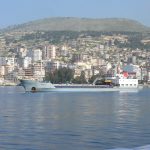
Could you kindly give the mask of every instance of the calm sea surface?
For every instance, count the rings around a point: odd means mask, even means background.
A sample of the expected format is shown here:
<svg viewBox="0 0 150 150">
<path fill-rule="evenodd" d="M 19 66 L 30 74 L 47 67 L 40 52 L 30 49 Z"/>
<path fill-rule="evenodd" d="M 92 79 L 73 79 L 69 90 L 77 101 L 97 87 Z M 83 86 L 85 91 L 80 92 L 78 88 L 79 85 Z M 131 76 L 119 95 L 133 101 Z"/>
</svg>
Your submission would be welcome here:
<svg viewBox="0 0 150 150">
<path fill-rule="evenodd" d="M 18 150 L 91 150 L 96 149 L 100 150 L 117 148 L 121 147 L 128 148 L 132 148 L 141 146 L 150 145 L 150 89 L 144 89 L 138 92 L 120 93 L 122 92 L 77 93 L 24 93 L 22 89 L 11 87 L 0 87 L 0 149 L 5 150 L 13 149 Z"/>
</svg>

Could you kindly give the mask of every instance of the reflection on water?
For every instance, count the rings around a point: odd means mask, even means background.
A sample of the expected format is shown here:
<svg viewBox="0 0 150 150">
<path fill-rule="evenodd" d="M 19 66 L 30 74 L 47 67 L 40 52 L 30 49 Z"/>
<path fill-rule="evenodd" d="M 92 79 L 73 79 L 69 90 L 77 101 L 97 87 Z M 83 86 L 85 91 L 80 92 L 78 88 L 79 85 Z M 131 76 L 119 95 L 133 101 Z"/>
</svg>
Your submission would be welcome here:
<svg viewBox="0 0 150 150">
<path fill-rule="evenodd" d="M 122 93 L 116 92 L 87 93 L 23 93 L 20 89 L 4 88 L 0 88 L 0 149 L 34 149 L 38 150 L 45 149 L 65 149 L 74 150 L 78 149 L 82 150 L 101 149 L 111 149 L 121 147 L 131 148 L 150 144 L 149 140 L 150 138 L 150 122 L 149 118 L 150 110 L 149 108 L 150 104 L 149 95 L 150 97 L 149 89 L 143 89 L 142 91 L 135 93 L 130 93 L 126 92 Z"/>
<path fill-rule="evenodd" d="M 123 93 L 119 95 L 119 100 L 118 98 L 115 102 L 115 108 L 116 118 L 118 121 L 118 122 L 122 123 L 120 122 L 125 123 L 127 121 L 131 121 L 135 120 L 134 121 L 138 120 L 139 114 L 139 112 L 140 108 L 139 110 L 140 104 L 135 102 L 140 100 L 139 97 L 126 93 Z"/>
</svg>

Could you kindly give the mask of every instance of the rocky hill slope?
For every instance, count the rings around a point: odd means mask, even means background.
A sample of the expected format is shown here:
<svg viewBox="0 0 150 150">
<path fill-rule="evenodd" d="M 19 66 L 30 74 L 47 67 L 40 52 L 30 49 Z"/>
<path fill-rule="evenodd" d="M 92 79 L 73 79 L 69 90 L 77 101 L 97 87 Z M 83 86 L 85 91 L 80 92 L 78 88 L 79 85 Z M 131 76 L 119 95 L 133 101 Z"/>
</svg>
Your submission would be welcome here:
<svg viewBox="0 0 150 150">
<path fill-rule="evenodd" d="M 96 19 L 82 18 L 78 18 L 66 17 L 62 18 L 56 17 L 57 18 L 52 18 L 42 19 L 26 23 L 9 27 L 5 29 L 2 30 L 5 31 L 40 31 L 105 31 L 103 32 L 108 31 L 108 32 L 112 31 L 139 32 L 143 32 L 150 31 L 150 28 L 145 26 L 138 22 L 134 20 L 131 20 L 122 18 L 118 18 L 100 19 Z"/>
</svg>

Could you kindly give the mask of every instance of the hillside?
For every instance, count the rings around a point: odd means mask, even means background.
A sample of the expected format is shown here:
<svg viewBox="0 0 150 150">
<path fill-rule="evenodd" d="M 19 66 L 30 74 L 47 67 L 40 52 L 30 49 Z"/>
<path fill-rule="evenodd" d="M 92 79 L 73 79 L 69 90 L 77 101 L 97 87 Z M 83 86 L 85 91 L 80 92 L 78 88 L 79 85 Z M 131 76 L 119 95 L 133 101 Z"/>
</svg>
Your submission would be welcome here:
<svg viewBox="0 0 150 150">
<path fill-rule="evenodd" d="M 12 26 L 5 29 L 2 31 L 118 31 L 137 32 L 141 32 L 150 31 L 150 28 L 145 26 L 138 22 L 133 20 L 118 18 L 101 19 L 97 19 L 79 18 L 73 18 L 65 17 L 67 18 L 62 18 L 56 17 L 58 18 L 50 18 L 38 20 L 30 22 L 23 24 Z"/>
</svg>

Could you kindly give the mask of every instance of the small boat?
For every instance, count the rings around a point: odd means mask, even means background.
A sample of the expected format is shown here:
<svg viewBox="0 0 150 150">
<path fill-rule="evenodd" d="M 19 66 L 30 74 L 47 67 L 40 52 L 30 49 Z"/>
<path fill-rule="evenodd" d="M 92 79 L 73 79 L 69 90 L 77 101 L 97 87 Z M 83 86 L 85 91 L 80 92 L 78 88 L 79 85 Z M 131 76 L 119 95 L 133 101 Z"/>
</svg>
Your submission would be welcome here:
<svg viewBox="0 0 150 150">
<path fill-rule="evenodd" d="M 116 84 L 105 85 L 87 84 L 53 84 L 50 82 L 42 81 L 27 79 L 20 79 L 20 83 L 19 85 L 23 86 L 26 92 L 94 92 L 111 91 L 131 91 L 137 89 L 139 89 L 138 80 L 139 79 L 135 79 L 119 78 L 115 78 L 115 80 L 113 82 Z M 95 82 L 96 81 L 92 82 L 95 83 Z"/>
</svg>

